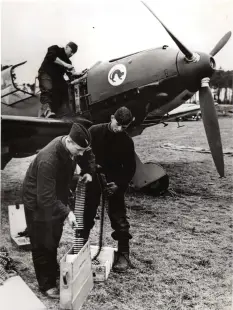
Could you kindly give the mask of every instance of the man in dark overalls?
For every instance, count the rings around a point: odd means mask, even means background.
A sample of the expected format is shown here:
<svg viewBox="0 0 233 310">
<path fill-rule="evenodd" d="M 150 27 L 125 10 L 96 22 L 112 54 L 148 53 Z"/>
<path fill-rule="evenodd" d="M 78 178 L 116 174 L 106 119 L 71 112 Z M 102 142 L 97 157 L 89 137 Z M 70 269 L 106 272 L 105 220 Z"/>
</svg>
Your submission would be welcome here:
<svg viewBox="0 0 233 310">
<path fill-rule="evenodd" d="M 80 167 L 83 182 L 91 182 L 93 172 L 95 168 L 94 156 L 90 147 L 90 134 L 84 126 L 74 123 L 68 136 L 62 136 L 58 137 L 53 140 L 39 152 L 28 168 L 23 184 L 23 199 L 26 219 L 32 250 L 32 257 L 36 275 L 40 290 L 45 293 L 48 297 L 55 298 L 59 298 L 59 293 L 56 287 L 56 279 L 58 275 L 57 251 L 62 233 L 64 222 L 67 216 L 70 224 L 75 226 L 75 215 L 68 206 L 69 186 L 72 182 L 72 179 L 77 163 Z"/>
<path fill-rule="evenodd" d="M 114 231 L 112 234 L 113 239 L 118 241 L 118 252 L 117 259 L 112 269 L 117 272 L 125 272 L 131 265 L 129 258 L 129 241 L 132 237 L 129 231 L 130 225 L 127 218 L 124 196 L 130 182 L 134 175 L 136 167 L 134 147 L 134 143 L 125 130 L 133 120 L 130 110 L 125 107 L 121 107 L 111 117 L 111 122 L 102 124 L 94 125 L 89 129 L 91 136 L 91 143 L 93 152 L 95 156 L 96 164 L 100 165 L 108 183 L 107 190 L 109 197 L 109 205 L 108 209 L 111 225 Z M 88 184 L 87 191 L 86 206 L 84 214 L 84 221 L 86 236 L 86 240 L 89 236 L 90 231 L 94 224 L 94 220 L 100 201 L 101 192 L 97 176 L 95 175 L 92 183 Z"/>
<path fill-rule="evenodd" d="M 69 58 L 77 52 L 78 46 L 74 42 L 70 42 L 63 48 L 56 45 L 50 46 L 38 72 L 39 85 L 41 92 L 40 98 L 41 104 L 41 109 L 39 115 L 43 117 L 50 118 L 68 116 L 72 114 L 71 110 L 69 106 L 68 85 L 64 78 L 64 74 L 70 77 L 74 73 L 74 69 L 72 64 Z"/>
</svg>

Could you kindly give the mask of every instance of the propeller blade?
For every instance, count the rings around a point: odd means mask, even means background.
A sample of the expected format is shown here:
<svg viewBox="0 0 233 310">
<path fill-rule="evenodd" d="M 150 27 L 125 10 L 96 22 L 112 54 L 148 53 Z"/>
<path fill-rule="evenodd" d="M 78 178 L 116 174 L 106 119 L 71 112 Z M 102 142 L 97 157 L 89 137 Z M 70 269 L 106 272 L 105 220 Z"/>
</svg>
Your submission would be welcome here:
<svg viewBox="0 0 233 310">
<path fill-rule="evenodd" d="M 230 31 L 226 33 L 216 45 L 212 50 L 210 53 L 210 55 L 214 56 L 223 48 L 230 38 L 231 36 L 231 31 Z"/>
<path fill-rule="evenodd" d="M 155 14 L 152 10 L 145 2 L 141 1 L 144 5 L 152 14 L 161 24 L 165 29 L 170 36 L 177 45 L 182 53 L 186 56 L 187 59 L 192 59 L 193 57 L 193 53 L 180 42 L 172 33 L 162 22 Z"/>
<path fill-rule="evenodd" d="M 215 165 L 220 177 L 224 177 L 224 164 L 222 146 L 219 125 L 217 115 L 211 91 L 209 87 L 201 87 L 199 91 L 199 95 L 202 117 L 209 145 Z"/>
</svg>

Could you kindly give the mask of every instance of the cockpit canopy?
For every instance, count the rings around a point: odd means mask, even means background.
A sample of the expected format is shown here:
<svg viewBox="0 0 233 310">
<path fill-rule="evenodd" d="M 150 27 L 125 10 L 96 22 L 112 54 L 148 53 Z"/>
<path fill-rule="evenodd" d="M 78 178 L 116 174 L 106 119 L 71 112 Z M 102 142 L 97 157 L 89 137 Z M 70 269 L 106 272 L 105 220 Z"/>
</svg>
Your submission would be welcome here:
<svg viewBox="0 0 233 310">
<path fill-rule="evenodd" d="M 17 68 L 22 65 L 26 63 L 26 61 L 21 63 L 20 63 L 6 68 L 1 71 L 1 103 L 5 104 L 9 106 L 10 106 L 24 100 L 36 95 L 39 91 L 37 80 L 37 78 L 34 83 L 22 83 L 17 77 Z"/>
</svg>

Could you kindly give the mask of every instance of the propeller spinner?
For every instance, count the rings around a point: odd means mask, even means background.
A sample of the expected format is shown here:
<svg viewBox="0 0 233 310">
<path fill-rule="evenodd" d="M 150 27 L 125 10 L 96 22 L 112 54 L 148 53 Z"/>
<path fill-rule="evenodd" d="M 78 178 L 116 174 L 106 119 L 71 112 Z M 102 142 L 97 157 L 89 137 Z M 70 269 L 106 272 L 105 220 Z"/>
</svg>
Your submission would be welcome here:
<svg viewBox="0 0 233 310">
<path fill-rule="evenodd" d="M 204 126 L 207 138 L 211 152 L 215 165 L 220 177 L 224 177 L 224 163 L 223 156 L 222 145 L 219 126 L 217 115 L 211 91 L 209 85 L 209 76 L 201 80 L 201 87 L 199 91 L 200 104 Z M 192 52 L 177 39 L 172 33 L 159 19 L 148 5 L 142 1 L 142 2 L 147 8 L 156 18 L 161 24 L 173 40 L 177 45 L 182 53 L 186 56 L 185 58 L 187 62 L 197 62 L 201 58 L 197 54 Z M 215 56 L 225 45 L 231 37 L 231 31 L 225 34 L 212 50 L 210 53 L 211 56 Z"/>
</svg>

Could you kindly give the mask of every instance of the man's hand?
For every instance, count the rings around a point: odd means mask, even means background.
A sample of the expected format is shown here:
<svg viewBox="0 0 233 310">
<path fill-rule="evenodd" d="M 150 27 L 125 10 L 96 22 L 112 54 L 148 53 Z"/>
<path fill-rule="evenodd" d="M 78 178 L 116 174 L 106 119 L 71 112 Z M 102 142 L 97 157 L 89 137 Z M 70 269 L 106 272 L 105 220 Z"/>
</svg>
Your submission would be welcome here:
<svg viewBox="0 0 233 310">
<path fill-rule="evenodd" d="M 105 189 L 106 194 L 109 196 L 111 196 L 117 191 L 118 187 L 114 182 L 109 182 L 111 183 L 107 183 L 107 185 Z"/>
<path fill-rule="evenodd" d="M 73 65 L 69 64 L 66 64 L 65 66 L 67 70 L 71 70 L 74 69 Z"/>
<path fill-rule="evenodd" d="M 92 176 L 89 174 L 87 173 L 83 175 L 81 179 L 80 177 L 80 181 L 86 183 L 93 181 L 92 180 Z"/>
<path fill-rule="evenodd" d="M 81 72 L 76 72 L 74 68 L 72 71 L 71 69 L 72 76 L 77 78 L 78 79 L 79 79 L 84 76 L 87 72 L 89 70 L 86 69 Z"/>
<path fill-rule="evenodd" d="M 76 69 L 72 69 L 70 72 L 72 75 L 72 77 L 77 77 L 75 76 L 79 77 L 81 75 L 74 70 Z"/>
<path fill-rule="evenodd" d="M 77 227 L 78 226 L 76 220 L 76 219 L 74 214 L 71 210 L 68 215 L 68 221 L 71 227 Z"/>
<path fill-rule="evenodd" d="M 83 75 L 87 73 L 88 71 L 88 69 L 84 69 L 81 73 L 81 75 Z"/>
</svg>

